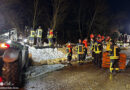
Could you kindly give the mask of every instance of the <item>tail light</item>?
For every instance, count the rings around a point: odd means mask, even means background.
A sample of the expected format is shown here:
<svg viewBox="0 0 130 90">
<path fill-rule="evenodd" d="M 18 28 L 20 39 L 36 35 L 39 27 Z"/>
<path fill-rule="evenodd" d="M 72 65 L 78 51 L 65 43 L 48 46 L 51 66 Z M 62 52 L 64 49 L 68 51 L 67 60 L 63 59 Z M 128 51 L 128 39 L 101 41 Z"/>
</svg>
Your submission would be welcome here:
<svg viewBox="0 0 130 90">
<path fill-rule="evenodd" d="M 2 77 L 0 77 L 0 86 L 3 86 L 4 85 Z"/>
<path fill-rule="evenodd" d="M 0 46 L 0 48 L 5 49 L 9 48 L 10 46 L 10 45 L 5 43 L 1 43 Z"/>
<path fill-rule="evenodd" d="M 0 78 L 0 82 L 3 82 L 3 80 L 1 76 Z"/>
</svg>

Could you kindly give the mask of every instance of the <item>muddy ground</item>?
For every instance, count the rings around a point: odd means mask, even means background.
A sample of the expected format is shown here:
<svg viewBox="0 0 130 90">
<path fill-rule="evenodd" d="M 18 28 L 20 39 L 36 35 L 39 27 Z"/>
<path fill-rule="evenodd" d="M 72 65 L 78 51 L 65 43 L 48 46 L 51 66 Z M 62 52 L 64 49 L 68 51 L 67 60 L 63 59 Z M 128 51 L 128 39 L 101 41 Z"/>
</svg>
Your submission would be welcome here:
<svg viewBox="0 0 130 90">
<path fill-rule="evenodd" d="M 97 67 L 90 62 L 83 65 L 73 64 L 73 66 L 67 66 L 60 70 L 51 72 L 51 73 L 46 74 L 39 77 L 38 77 L 31 79 L 28 80 L 24 88 L 26 90 L 130 90 L 130 68 L 128 68 L 125 70 L 118 73 L 112 75 L 110 74 L 108 69 L 102 69 Z M 129 56 L 130 49 L 126 50 L 128 51 L 123 51 Z"/>
<path fill-rule="evenodd" d="M 126 69 L 126 70 L 116 74 L 112 75 L 112 79 L 110 79 L 110 75 L 111 76 L 108 70 L 109 69 L 102 69 L 98 68 L 91 63 L 87 63 L 89 64 L 79 65 L 68 66 L 61 70 L 53 72 L 37 78 L 29 80 L 29 81 L 26 85 L 26 86 L 25 90 L 130 90 L 130 68 Z"/>
</svg>

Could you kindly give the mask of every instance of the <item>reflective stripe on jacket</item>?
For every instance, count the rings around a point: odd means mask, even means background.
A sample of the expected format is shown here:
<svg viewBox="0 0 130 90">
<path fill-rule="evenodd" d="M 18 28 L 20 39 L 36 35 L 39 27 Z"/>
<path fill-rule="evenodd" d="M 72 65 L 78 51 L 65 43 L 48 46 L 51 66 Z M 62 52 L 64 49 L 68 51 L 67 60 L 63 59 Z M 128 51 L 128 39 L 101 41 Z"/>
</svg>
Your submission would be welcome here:
<svg viewBox="0 0 130 90">
<path fill-rule="evenodd" d="M 111 51 L 110 42 L 110 41 L 107 42 L 106 51 Z"/>
<path fill-rule="evenodd" d="M 110 59 L 119 59 L 119 54 L 120 56 L 119 52 L 120 52 L 119 46 L 118 48 L 115 44 L 113 47 L 112 45 L 112 51 L 110 53 Z"/>
<path fill-rule="evenodd" d="M 68 56 L 72 56 L 72 46 L 71 45 L 67 45 L 67 50 L 66 48 L 68 55 Z"/>
<path fill-rule="evenodd" d="M 83 44 L 78 44 L 77 47 L 77 53 L 80 54 L 84 54 L 84 48 Z"/>
<path fill-rule="evenodd" d="M 35 37 L 35 31 L 31 31 L 31 33 L 30 37 Z"/>
<path fill-rule="evenodd" d="M 101 53 L 101 51 L 99 47 L 100 46 L 102 45 L 100 43 L 99 45 L 96 41 L 94 44 L 94 52 L 97 54 Z"/>
<path fill-rule="evenodd" d="M 37 37 L 43 38 L 42 37 L 42 29 L 37 29 Z"/>
</svg>

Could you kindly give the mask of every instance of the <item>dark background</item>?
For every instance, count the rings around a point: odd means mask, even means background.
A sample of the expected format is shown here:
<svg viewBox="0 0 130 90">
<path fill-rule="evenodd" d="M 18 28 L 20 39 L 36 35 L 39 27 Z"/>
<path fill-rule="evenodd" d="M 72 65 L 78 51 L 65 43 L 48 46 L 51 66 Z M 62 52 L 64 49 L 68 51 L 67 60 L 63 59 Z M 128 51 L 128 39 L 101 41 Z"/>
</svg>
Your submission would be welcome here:
<svg viewBox="0 0 130 90">
<path fill-rule="evenodd" d="M 77 42 L 77 41 L 80 37 L 81 39 L 88 38 L 91 33 L 105 35 L 109 35 L 114 31 L 119 31 L 123 33 L 127 33 L 130 34 L 130 17 L 129 19 L 130 11 L 130 1 L 128 0 L 1 0 L 0 3 L 0 32 L 2 33 L 6 31 L 11 28 L 17 28 L 20 33 L 24 32 L 25 26 L 28 26 L 29 28 L 33 27 L 35 29 L 39 27 L 37 26 L 41 26 L 43 29 L 43 40 L 47 39 L 46 38 L 46 35 L 48 28 L 53 28 L 56 33 L 57 31 L 57 37 L 58 43 L 65 43 L 69 41 L 73 42 Z"/>
</svg>

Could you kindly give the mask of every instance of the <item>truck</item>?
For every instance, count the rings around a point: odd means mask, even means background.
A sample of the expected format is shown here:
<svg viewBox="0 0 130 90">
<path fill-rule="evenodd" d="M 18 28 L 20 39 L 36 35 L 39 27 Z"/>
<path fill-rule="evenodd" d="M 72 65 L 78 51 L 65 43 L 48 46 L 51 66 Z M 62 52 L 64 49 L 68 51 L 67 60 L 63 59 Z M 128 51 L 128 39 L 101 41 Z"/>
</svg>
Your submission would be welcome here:
<svg viewBox="0 0 130 90">
<path fill-rule="evenodd" d="M 23 77 L 24 73 L 25 72 L 29 65 L 29 60 L 28 56 L 29 56 L 28 46 L 27 46 L 24 44 L 22 44 L 16 41 L 6 40 L 0 40 L 0 76 L 2 79 L 2 84 L 0 84 L 0 86 L 18 87 L 22 87 L 24 79 L 23 81 Z"/>
</svg>

